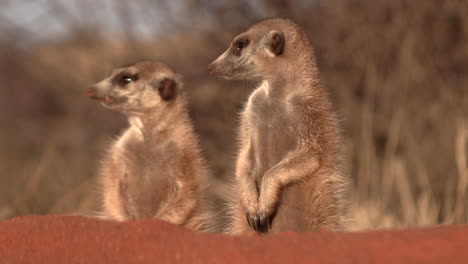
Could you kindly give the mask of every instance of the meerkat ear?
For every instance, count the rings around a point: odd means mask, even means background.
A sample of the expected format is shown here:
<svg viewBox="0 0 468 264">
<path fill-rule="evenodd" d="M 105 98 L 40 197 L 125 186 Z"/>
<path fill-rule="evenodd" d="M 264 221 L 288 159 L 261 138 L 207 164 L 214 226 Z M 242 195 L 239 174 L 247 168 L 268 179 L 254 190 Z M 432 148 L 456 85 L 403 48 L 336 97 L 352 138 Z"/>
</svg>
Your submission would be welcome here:
<svg viewBox="0 0 468 264">
<path fill-rule="evenodd" d="M 157 87 L 159 94 L 163 100 L 164 100 L 168 101 L 173 99 L 176 95 L 176 87 L 177 85 L 174 79 L 168 78 L 166 78 L 161 81 L 160 81 L 158 86 Z"/>
<path fill-rule="evenodd" d="M 282 54 L 284 49 L 284 42 L 285 42 L 283 33 L 275 30 L 271 31 L 270 31 L 268 35 L 268 47 L 270 51 L 271 52 L 276 56 L 278 56 Z"/>
</svg>

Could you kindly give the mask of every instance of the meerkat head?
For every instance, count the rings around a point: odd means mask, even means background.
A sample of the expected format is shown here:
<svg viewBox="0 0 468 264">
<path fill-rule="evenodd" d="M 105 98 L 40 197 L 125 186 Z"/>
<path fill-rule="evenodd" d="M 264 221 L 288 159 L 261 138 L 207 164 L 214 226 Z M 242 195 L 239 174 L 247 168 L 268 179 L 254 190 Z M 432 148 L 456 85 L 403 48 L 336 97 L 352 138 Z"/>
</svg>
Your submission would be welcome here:
<svg viewBox="0 0 468 264">
<path fill-rule="evenodd" d="M 257 79 L 275 75 L 283 69 L 285 58 L 294 59 L 294 50 L 299 38 L 304 38 L 305 35 L 299 27 L 293 22 L 287 19 L 274 18 L 261 21 L 253 25 L 245 31 L 235 37 L 227 50 L 208 66 L 208 70 L 211 74 L 221 76 L 227 79 Z"/>
<path fill-rule="evenodd" d="M 182 87 L 181 77 L 174 72 L 169 66 L 158 62 L 144 61 L 128 66 L 119 68 L 112 70 L 110 76 L 88 88 L 87 95 L 90 98 L 101 102 L 104 107 L 126 113 L 140 113 L 153 108 L 169 104 L 177 99 Z"/>
</svg>

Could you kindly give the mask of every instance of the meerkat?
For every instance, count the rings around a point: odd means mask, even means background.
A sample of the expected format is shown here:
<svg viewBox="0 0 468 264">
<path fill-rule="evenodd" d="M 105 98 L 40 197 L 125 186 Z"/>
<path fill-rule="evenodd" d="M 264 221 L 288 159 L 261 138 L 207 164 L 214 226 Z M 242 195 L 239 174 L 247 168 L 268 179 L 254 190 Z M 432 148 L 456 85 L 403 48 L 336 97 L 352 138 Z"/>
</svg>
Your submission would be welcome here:
<svg viewBox="0 0 468 264">
<path fill-rule="evenodd" d="M 249 97 L 242 113 L 239 135 L 239 151 L 236 165 L 235 186 L 240 200 L 233 203 L 231 233 L 237 234 L 254 230 L 260 233 L 287 231 L 303 232 L 319 229 L 342 230 L 343 200 L 342 195 L 346 181 L 337 168 L 340 137 L 338 122 L 331 103 L 326 93 L 319 84 L 319 76 L 312 48 L 304 31 L 289 19 L 272 18 L 258 22 L 234 38 L 227 50 L 208 66 L 208 70 L 211 74 L 229 79 L 258 81 L 259 85 Z"/>
<path fill-rule="evenodd" d="M 104 218 L 121 221 L 145 218 L 155 218 L 197 230 L 205 231 L 209 225 L 207 213 L 202 210 L 209 175 L 187 109 L 187 102 L 181 76 L 168 66 L 157 61 L 142 61 L 129 66 L 114 69 L 108 77 L 87 89 L 87 96 L 100 102 L 106 108 L 120 112 L 127 116 L 130 125 L 118 139 L 111 146 L 102 165 L 101 173 L 103 193 Z"/>
</svg>

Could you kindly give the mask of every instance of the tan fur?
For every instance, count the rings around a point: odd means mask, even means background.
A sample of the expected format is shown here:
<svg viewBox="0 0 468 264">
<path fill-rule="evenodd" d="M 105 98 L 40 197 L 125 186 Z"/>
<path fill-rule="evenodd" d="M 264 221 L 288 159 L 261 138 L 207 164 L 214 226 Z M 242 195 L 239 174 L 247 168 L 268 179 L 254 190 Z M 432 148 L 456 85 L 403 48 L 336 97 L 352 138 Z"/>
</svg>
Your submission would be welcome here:
<svg viewBox="0 0 468 264">
<path fill-rule="evenodd" d="M 111 146 L 102 165 L 102 174 L 104 218 L 122 221 L 133 219 L 154 218 L 185 226 L 194 230 L 211 231 L 210 221 L 214 220 L 209 211 L 207 198 L 205 194 L 209 177 L 191 121 L 189 117 L 181 78 L 169 67 L 161 63 L 147 61 L 114 70 L 109 77 L 90 88 L 89 97 L 102 101 L 105 107 L 124 113 L 128 117 L 130 125 L 125 131 Z M 168 83 L 175 86 L 165 85 L 170 89 L 174 89 L 173 97 L 167 100 L 162 99 L 159 87 Z M 127 84 L 118 84 L 123 72 L 138 79 Z M 106 100 L 108 96 L 112 97 L 110 105 Z"/>
<path fill-rule="evenodd" d="M 342 194 L 347 182 L 337 169 L 340 140 L 338 123 L 331 104 L 326 93 L 319 84 L 319 77 L 312 48 L 304 32 L 292 21 L 285 19 L 268 19 L 255 24 L 234 38 L 230 48 L 209 66 L 209 71 L 229 79 L 247 79 L 261 81 L 260 85 L 250 96 L 241 117 L 239 133 L 239 151 L 236 169 L 236 183 L 235 187 L 240 199 L 233 202 L 231 213 L 232 217 L 231 233 L 236 234 L 252 231 L 252 227 L 260 233 L 286 231 L 286 230 L 303 232 L 323 228 L 331 230 L 342 230 L 343 200 Z M 249 44 L 241 48 L 239 41 Z M 285 42 L 280 42 L 282 35 Z"/>
</svg>

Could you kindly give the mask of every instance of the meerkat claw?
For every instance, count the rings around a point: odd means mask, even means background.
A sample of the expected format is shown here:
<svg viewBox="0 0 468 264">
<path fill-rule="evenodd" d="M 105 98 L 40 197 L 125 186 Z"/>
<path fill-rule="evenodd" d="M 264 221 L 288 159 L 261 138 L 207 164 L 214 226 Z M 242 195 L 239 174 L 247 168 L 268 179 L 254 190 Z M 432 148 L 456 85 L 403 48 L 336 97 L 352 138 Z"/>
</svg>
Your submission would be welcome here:
<svg viewBox="0 0 468 264">
<path fill-rule="evenodd" d="M 246 218 L 249 225 L 249 226 L 253 227 L 253 222 L 252 222 L 250 213 L 246 212 Z"/>
<path fill-rule="evenodd" d="M 260 234 L 264 234 L 268 233 L 269 229 L 271 229 L 271 217 L 267 216 L 266 217 L 262 217 L 258 215 L 253 215 L 249 213 L 246 213 L 246 218 L 249 225 L 253 229 L 258 233 Z"/>
<path fill-rule="evenodd" d="M 271 228 L 271 217 L 268 215 L 259 215 L 257 219 L 257 231 L 262 234 L 266 234 Z"/>
<path fill-rule="evenodd" d="M 246 213 L 247 221 L 250 227 L 251 227 L 256 231 L 258 232 L 258 217 L 256 217 L 256 216 L 249 213 Z"/>
</svg>

